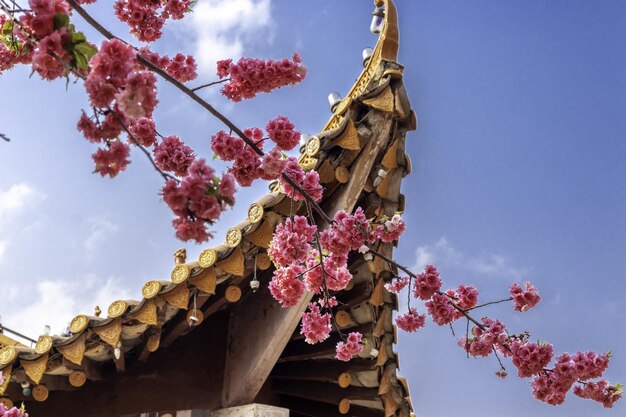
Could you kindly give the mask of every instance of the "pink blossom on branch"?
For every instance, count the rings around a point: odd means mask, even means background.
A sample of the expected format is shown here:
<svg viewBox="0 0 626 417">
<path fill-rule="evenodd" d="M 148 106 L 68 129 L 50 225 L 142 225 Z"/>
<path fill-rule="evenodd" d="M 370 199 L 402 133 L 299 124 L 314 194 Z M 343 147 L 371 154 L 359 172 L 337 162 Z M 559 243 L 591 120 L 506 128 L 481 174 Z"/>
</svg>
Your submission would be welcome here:
<svg viewBox="0 0 626 417">
<path fill-rule="evenodd" d="M 425 315 L 418 314 L 417 310 L 409 306 L 409 312 L 396 318 L 396 325 L 401 329 L 405 331 L 410 333 L 414 332 L 420 328 L 424 327 L 425 323 Z"/>
<path fill-rule="evenodd" d="M 299 143 L 300 137 L 300 132 L 296 131 L 294 126 L 286 116 L 279 116 L 278 117 L 269 121 L 266 126 L 266 130 L 270 139 L 274 141 L 280 150 L 288 151 L 294 148 Z"/>
<path fill-rule="evenodd" d="M 217 75 L 221 78 L 229 77 L 230 81 L 223 86 L 221 91 L 224 96 L 235 102 L 255 97 L 260 92 L 268 93 L 275 89 L 290 85 L 294 85 L 303 80 L 306 75 L 306 68 L 302 65 L 300 55 L 295 53 L 292 60 L 284 59 L 280 61 L 242 58 L 236 64 L 229 60 L 217 61 Z"/>
<path fill-rule="evenodd" d="M 348 336 L 346 341 L 339 342 L 336 346 L 336 358 L 342 361 L 349 361 L 353 357 L 359 354 L 364 350 L 364 346 L 361 342 L 362 338 L 362 334 L 357 332 L 351 332 Z"/>
<path fill-rule="evenodd" d="M 418 274 L 413 285 L 413 296 L 422 300 L 429 300 L 435 293 L 441 289 L 442 282 L 436 267 L 432 265 L 427 265 L 422 273 Z"/>
<path fill-rule="evenodd" d="M 92 157 L 95 164 L 95 172 L 98 172 L 102 176 L 107 176 L 114 177 L 121 171 L 125 169 L 130 162 L 128 158 L 130 153 L 128 145 L 118 141 L 110 142 L 108 149 L 99 149 L 94 153 Z"/>
<path fill-rule="evenodd" d="M 396 277 L 398 278 L 394 278 L 391 282 L 385 284 L 385 288 L 390 292 L 396 294 L 400 293 L 409 283 L 409 278 L 407 277 Z"/>
<path fill-rule="evenodd" d="M 331 314 L 327 313 L 321 314 L 319 305 L 315 303 L 310 303 L 308 307 L 308 311 L 302 313 L 301 330 L 301 334 L 305 336 L 305 341 L 308 343 L 313 344 L 321 342 L 327 339 L 332 329 L 331 322 Z"/>
<path fill-rule="evenodd" d="M 195 155 L 193 149 L 183 143 L 178 137 L 173 135 L 163 139 L 163 141 L 154 148 L 154 159 L 156 164 L 161 170 L 171 172 L 180 177 L 185 176 L 190 165 L 195 159 Z"/>
<path fill-rule="evenodd" d="M 594 400 L 602 404 L 606 408 L 612 408 L 615 402 L 619 400 L 622 396 L 622 391 L 621 386 L 617 386 L 611 385 L 608 381 L 603 379 L 596 383 L 592 382 L 586 384 L 582 386 L 576 386 L 573 391 L 575 395 L 579 396 L 581 398 Z"/>
<path fill-rule="evenodd" d="M 525 284 L 525 289 L 520 286 L 519 284 L 515 283 L 510 287 L 509 293 L 513 299 L 514 305 L 514 310 L 517 311 L 524 312 L 533 307 L 537 305 L 541 300 L 540 296 L 533 284 L 527 281 Z"/>
</svg>

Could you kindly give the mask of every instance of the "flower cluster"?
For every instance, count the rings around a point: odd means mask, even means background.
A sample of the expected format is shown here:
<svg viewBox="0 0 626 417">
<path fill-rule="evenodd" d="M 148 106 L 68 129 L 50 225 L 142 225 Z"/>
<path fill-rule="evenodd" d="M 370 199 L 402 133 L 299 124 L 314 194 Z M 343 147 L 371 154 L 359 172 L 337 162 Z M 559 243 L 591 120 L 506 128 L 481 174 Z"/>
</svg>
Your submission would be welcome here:
<svg viewBox="0 0 626 417">
<path fill-rule="evenodd" d="M 277 265 L 285 267 L 298 262 L 306 258 L 311 248 L 309 242 L 313 240 L 314 235 L 317 230 L 317 226 L 313 225 L 309 225 L 306 217 L 295 215 L 293 219 L 287 218 L 284 223 L 278 225 L 274 233 L 268 252 L 270 256 Z"/>
<path fill-rule="evenodd" d="M 0 15 L 0 73 L 11 68 L 18 63 L 25 64 L 32 64 L 32 69 L 44 79 L 51 80 L 74 73 L 84 77 L 87 71 L 87 63 L 97 50 L 87 42 L 83 34 L 75 31 L 74 27 L 69 24 L 69 18 L 70 8 L 66 0 L 29 0 L 30 11 L 24 11 L 19 18 Z"/>
<path fill-rule="evenodd" d="M 151 42 L 160 38 L 162 34 L 162 30 L 166 19 L 179 20 L 183 18 L 185 13 L 191 11 L 192 0 L 117 0 L 114 5 L 114 9 L 116 17 L 130 26 L 130 32 L 141 41 L 147 42 Z"/>
<path fill-rule="evenodd" d="M 409 333 L 414 332 L 425 325 L 425 315 L 418 314 L 417 310 L 409 306 L 409 312 L 396 318 L 396 323 L 399 328 Z"/>
<path fill-rule="evenodd" d="M 197 65 L 194 57 L 190 55 L 186 55 L 179 53 L 172 58 L 166 55 L 162 56 L 155 52 L 149 50 L 149 48 L 145 47 L 140 50 L 140 55 L 155 65 L 163 69 L 171 76 L 180 82 L 183 83 L 196 79 L 197 75 Z"/>
<path fill-rule="evenodd" d="M 231 176 L 227 174 L 223 175 L 221 180 L 216 176 L 214 170 L 206 165 L 205 160 L 200 159 L 191 162 L 183 179 L 179 182 L 172 179 L 168 180 L 162 190 L 163 199 L 177 217 L 173 221 L 173 225 L 176 231 L 176 236 L 182 240 L 194 240 L 199 243 L 208 240 L 211 236 L 207 229 L 207 225 L 213 224 L 227 206 L 234 204 L 234 197 L 235 189 L 234 182 Z"/>
<path fill-rule="evenodd" d="M 346 340 L 338 343 L 336 347 L 336 358 L 342 361 L 349 361 L 353 357 L 359 354 L 364 350 L 364 346 L 361 342 L 362 338 L 361 334 L 357 332 L 350 332 Z"/>
<path fill-rule="evenodd" d="M 621 386 L 617 385 L 618 386 L 611 385 L 608 381 L 603 379 L 595 383 L 587 383 L 583 386 L 576 386 L 573 391 L 576 396 L 587 399 L 591 399 L 600 403 L 606 408 L 611 408 L 617 400 L 618 401 L 622 396 L 622 391 Z"/>
<path fill-rule="evenodd" d="M 500 321 L 487 318 L 482 318 L 482 327 L 474 326 L 472 330 L 472 338 L 464 338 L 459 339 L 459 344 L 468 354 L 476 357 L 481 356 L 486 357 L 492 352 L 494 348 L 503 347 L 509 339 L 508 335 L 505 330 L 505 326 Z"/>
<path fill-rule="evenodd" d="M 328 338 L 331 330 L 331 314 L 327 312 L 328 313 L 321 314 L 320 307 L 317 303 L 310 303 L 307 312 L 302 313 L 301 328 L 301 334 L 305 336 L 305 342 L 312 344 L 318 343 Z"/>
<path fill-rule="evenodd" d="M 8 409 L 4 404 L 0 403 L 0 417 L 28 417 L 28 413 L 26 413 L 23 409 L 19 409 L 15 407 Z"/>
<path fill-rule="evenodd" d="M 280 116 L 269 121 L 266 128 L 269 138 L 275 142 L 276 146 L 266 153 L 261 154 L 242 139 L 222 131 L 217 132 L 211 139 L 211 148 L 216 156 L 225 161 L 234 162 L 228 170 L 241 186 L 250 186 L 254 180 L 261 178 L 267 180 L 277 179 L 290 163 L 290 159 L 284 160 L 281 150 L 291 150 L 298 142 L 300 133 L 294 130 L 293 124 L 285 116 Z M 318 194 L 320 199 L 322 190 L 316 173 L 305 173 L 295 160 L 297 167 L 293 167 L 287 173 L 295 178 L 307 178 L 306 186 Z M 257 128 L 244 129 L 244 134 L 254 143 L 257 149 L 262 151 L 264 142 L 262 129 Z"/>
<path fill-rule="evenodd" d="M 217 76 L 222 79 L 227 77 L 231 80 L 222 87 L 221 92 L 224 96 L 235 102 L 255 97 L 260 92 L 268 93 L 275 89 L 290 85 L 294 85 L 302 81 L 306 75 L 306 68 L 302 64 L 300 54 L 294 53 L 292 60 L 284 59 L 280 61 L 245 58 L 241 58 L 237 63 L 227 60 L 217 61 Z"/>
<path fill-rule="evenodd" d="M 529 282 L 525 282 L 525 290 L 519 284 L 515 283 L 510 287 L 509 293 L 513 299 L 515 311 L 524 312 L 531 308 L 535 306 L 540 302 L 541 298 L 533 284 Z"/>
</svg>

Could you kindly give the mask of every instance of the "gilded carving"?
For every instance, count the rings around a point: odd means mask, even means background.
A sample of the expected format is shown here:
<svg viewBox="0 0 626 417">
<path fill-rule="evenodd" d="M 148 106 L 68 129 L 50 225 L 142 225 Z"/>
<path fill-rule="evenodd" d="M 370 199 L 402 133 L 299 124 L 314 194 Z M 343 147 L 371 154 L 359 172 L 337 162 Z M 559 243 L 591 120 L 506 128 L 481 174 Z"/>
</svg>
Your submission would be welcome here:
<svg viewBox="0 0 626 417">
<path fill-rule="evenodd" d="M 9 397 L 0 397 L 0 404 L 2 404 L 7 408 L 5 409 L 10 409 L 15 405 Z"/>
<path fill-rule="evenodd" d="M 102 341 L 113 347 L 115 347 L 119 341 L 122 333 L 122 323 L 121 319 L 118 319 L 105 326 L 97 327 L 93 328 L 94 332 L 99 336 Z"/>
<path fill-rule="evenodd" d="M 241 241 L 242 237 L 242 233 L 240 229 L 237 227 L 232 227 L 227 231 L 226 238 L 226 242 L 229 247 L 235 247 L 239 245 Z"/>
<path fill-rule="evenodd" d="M 0 351 L 0 366 L 2 366 L 10 364 L 14 362 L 17 357 L 17 350 L 12 346 L 4 346 Z"/>
<path fill-rule="evenodd" d="M 320 139 L 316 136 L 311 136 L 308 140 L 305 145 L 305 153 L 310 156 L 312 157 L 316 156 L 320 149 L 321 143 L 320 144 Z"/>
<path fill-rule="evenodd" d="M 353 121 L 349 119 L 346 127 L 339 137 L 334 140 L 334 143 L 344 149 L 349 150 L 360 150 L 360 143 L 357 131 Z"/>
<path fill-rule="evenodd" d="M 132 318 L 135 319 L 144 324 L 153 325 L 157 325 L 157 306 L 153 300 L 147 300 L 140 309 L 132 314 Z"/>
<path fill-rule="evenodd" d="M 246 240 L 247 239 L 255 244 L 255 245 L 266 248 L 270 248 L 269 247 L 273 234 L 273 227 L 269 219 L 266 219 L 258 228 L 251 233 L 246 236 Z"/>
<path fill-rule="evenodd" d="M 317 159 L 307 154 L 303 154 L 299 157 L 298 162 L 300 166 L 301 166 L 304 171 L 309 171 L 314 169 L 317 164 Z"/>
<path fill-rule="evenodd" d="M 244 257 L 240 247 L 236 247 L 233 251 L 227 258 L 217 263 L 217 266 L 221 267 L 224 271 L 233 275 L 243 276 L 244 272 Z"/>
<path fill-rule="evenodd" d="M 172 290 L 162 295 L 162 298 L 169 304 L 180 309 L 187 309 L 189 302 L 189 290 L 186 284 L 182 283 Z"/>
<path fill-rule="evenodd" d="M 399 142 L 397 138 L 390 147 L 389 147 L 381 161 L 381 165 L 385 167 L 389 171 L 397 167 L 398 167 L 397 156 L 397 148 Z"/>
<path fill-rule="evenodd" d="M 122 300 L 119 300 L 115 301 L 109 306 L 108 311 L 108 317 L 112 318 L 116 318 L 122 316 L 125 312 L 128 306 L 127 302 Z"/>
<path fill-rule="evenodd" d="M 171 273 L 171 278 L 172 282 L 177 283 L 177 284 L 185 281 L 190 276 L 191 270 L 187 264 L 179 264 L 174 267 L 174 268 Z"/>
<path fill-rule="evenodd" d="M 40 336 L 35 346 L 35 352 L 38 354 L 43 354 L 48 352 L 52 347 L 53 341 L 52 337 L 44 335 L 43 335 L 41 336 Z"/>
<path fill-rule="evenodd" d="M 217 255 L 214 249 L 206 249 L 201 252 L 198 259 L 199 265 L 204 268 L 208 268 L 214 264 L 217 258 Z"/>
<path fill-rule="evenodd" d="M 210 267 L 212 268 L 208 268 L 198 275 L 190 278 L 189 282 L 197 288 L 204 292 L 211 294 L 215 294 L 216 284 L 216 276 L 214 268 Z"/>
<path fill-rule="evenodd" d="M 85 348 L 85 338 L 84 334 L 70 344 L 65 346 L 58 346 L 57 349 L 63 356 L 64 358 L 73 363 L 80 366 L 82 362 L 84 356 Z"/>
<path fill-rule="evenodd" d="M 87 328 L 89 321 L 89 319 L 84 315 L 79 315 L 75 317 L 74 317 L 70 323 L 69 329 L 73 334 L 77 334 L 80 333 Z"/>
<path fill-rule="evenodd" d="M 248 213 L 248 219 L 251 223 L 255 224 L 262 220 L 264 212 L 264 210 L 263 206 L 258 203 L 254 202 L 249 208 Z"/>
<path fill-rule="evenodd" d="M 394 96 L 389 85 L 378 96 L 363 100 L 363 103 L 375 109 L 386 112 L 394 112 Z"/>
<path fill-rule="evenodd" d="M 158 294 L 161 289 L 162 286 L 160 282 L 153 280 L 146 282 L 142 288 L 142 294 L 144 298 L 149 299 L 154 297 Z"/>
<path fill-rule="evenodd" d="M 23 367 L 26 374 L 35 384 L 39 384 L 47 368 L 48 354 L 46 354 L 41 357 L 35 360 L 30 361 L 24 360 L 20 361 L 22 367 Z"/>
</svg>

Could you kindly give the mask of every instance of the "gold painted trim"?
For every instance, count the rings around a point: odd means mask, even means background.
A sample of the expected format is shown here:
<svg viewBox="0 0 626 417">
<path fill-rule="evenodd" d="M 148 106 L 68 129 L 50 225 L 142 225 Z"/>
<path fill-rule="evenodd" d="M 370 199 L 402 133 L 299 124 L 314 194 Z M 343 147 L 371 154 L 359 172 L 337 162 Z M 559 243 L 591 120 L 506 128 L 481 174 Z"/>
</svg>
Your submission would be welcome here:
<svg viewBox="0 0 626 417">
<path fill-rule="evenodd" d="M 251 234 L 246 235 L 246 239 L 258 246 L 266 248 L 269 248 L 272 239 L 273 233 L 274 228 L 269 218 L 265 218 L 267 219 L 255 230 Z"/>
<path fill-rule="evenodd" d="M 333 140 L 334 144 L 344 149 L 349 150 L 360 150 L 360 143 L 358 133 L 353 121 L 349 119 L 346 127 L 339 137 Z"/>
<path fill-rule="evenodd" d="M 116 300 L 109 306 L 108 311 L 108 317 L 111 318 L 116 318 L 122 316 L 126 311 L 128 307 L 128 303 L 126 301 L 122 300 Z"/>
<path fill-rule="evenodd" d="M 85 334 L 83 333 L 80 337 L 70 344 L 65 346 L 58 346 L 57 349 L 63 356 L 64 358 L 73 363 L 80 366 L 82 362 L 84 356 L 85 348 Z"/>
<path fill-rule="evenodd" d="M 363 100 L 364 104 L 372 108 L 385 112 L 393 112 L 395 109 L 395 98 L 390 86 L 387 86 L 380 94 L 374 97 Z"/>
<path fill-rule="evenodd" d="M 174 307 L 181 309 L 187 309 L 189 304 L 189 290 L 186 284 L 182 283 L 172 290 L 168 292 L 163 294 L 162 297 L 167 303 Z"/>
<path fill-rule="evenodd" d="M 225 259 L 220 261 L 215 265 L 221 268 L 226 272 L 238 276 L 243 276 L 244 272 L 244 257 L 242 251 L 240 247 L 236 247 L 230 255 Z"/>
<path fill-rule="evenodd" d="M 255 224 L 259 222 L 263 219 L 264 211 L 264 209 L 262 205 L 256 202 L 252 204 L 251 204 L 248 210 L 248 219 L 251 223 Z"/>
<path fill-rule="evenodd" d="M 98 327 L 94 327 L 93 329 L 100 339 L 112 347 L 116 347 L 117 344 L 120 340 L 122 332 L 122 319 L 118 319 L 105 326 Z"/>
<path fill-rule="evenodd" d="M 35 353 L 40 354 L 44 354 L 48 352 L 52 347 L 53 343 L 53 341 L 52 337 L 45 335 L 41 335 L 35 345 Z"/>
<path fill-rule="evenodd" d="M 242 233 L 241 231 L 238 227 L 234 226 L 236 227 L 232 227 L 227 231 L 226 236 L 226 242 L 227 246 L 233 248 L 237 246 L 241 243 L 242 237 Z"/>
<path fill-rule="evenodd" d="M 35 384 L 39 384 L 44 375 L 47 368 L 48 354 L 46 354 L 35 360 L 20 360 L 20 363 L 24 370 L 26 374 Z"/>
<path fill-rule="evenodd" d="M 8 365 L 13 363 L 17 357 L 18 354 L 16 349 L 12 346 L 4 346 L 0 351 L 0 366 Z"/>
<path fill-rule="evenodd" d="M 153 280 L 146 282 L 143 286 L 141 291 L 144 298 L 149 299 L 153 298 L 158 295 L 162 287 L 162 285 L 159 281 Z"/>
<path fill-rule="evenodd" d="M 130 317 L 144 324 L 151 325 L 157 325 L 157 308 L 156 303 L 152 300 L 146 300 L 144 304 L 139 309 L 139 310 L 131 314 Z"/>
<path fill-rule="evenodd" d="M 215 250 L 211 249 L 204 249 L 200 254 L 198 260 L 200 266 L 204 268 L 207 268 L 213 265 L 217 259 L 217 254 Z"/>
<path fill-rule="evenodd" d="M 173 269 L 171 273 L 171 278 L 172 282 L 178 284 L 183 282 L 188 279 L 191 273 L 191 268 L 186 264 L 177 264 Z"/>
<path fill-rule="evenodd" d="M 197 288 L 204 292 L 211 294 L 215 294 L 216 286 L 216 274 L 214 269 L 215 268 L 211 267 L 206 269 L 198 275 L 190 278 L 189 283 L 193 285 Z"/>
<path fill-rule="evenodd" d="M 397 150 L 399 142 L 396 138 L 390 147 L 389 147 L 381 161 L 381 165 L 386 168 L 386 171 L 390 171 L 398 166 Z"/>
<path fill-rule="evenodd" d="M 305 154 L 312 157 L 315 157 L 319 151 L 321 146 L 320 138 L 314 135 L 310 137 L 307 141 L 305 145 Z"/>
<path fill-rule="evenodd" d="M 89 319 L 84 315 L 79 315 L 75 317 L 74 317 L 70 323 L 69 330 L 74 334 L 78 334 L 82 332 L 82 331 L 86 329 L 89 323 Z"/>
</svg>

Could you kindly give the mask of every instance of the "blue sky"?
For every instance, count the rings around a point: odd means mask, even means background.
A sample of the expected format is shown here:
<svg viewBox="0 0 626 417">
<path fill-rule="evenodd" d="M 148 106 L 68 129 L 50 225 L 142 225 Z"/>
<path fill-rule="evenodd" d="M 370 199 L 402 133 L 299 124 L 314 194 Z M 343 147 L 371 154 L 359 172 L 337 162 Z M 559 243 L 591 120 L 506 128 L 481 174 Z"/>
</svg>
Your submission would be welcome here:
<svg viewBox="0 0 626 417">
<path fill-rule="evenodd" d="M 501 297 L 512 281 L 533 280 L 545 299 L 535 310 L 516 315 L 508 305 L 490 307 L 484 314 L 499 317 L 515 331 L 530 330 L 534 337 L 554 343 L 556 352 L 590 349 L 615 352 L 607 377 L 614 382 L 626 382 L 626 327 L 620 305 L 626 294 L 622 283 L 626 267 L 626 193 L 624 188 L 626 147 L 626 3 L 619 1 L 446 1 L 398 0 L 401 29 L 400 62 L 406 66 L 405 82 L 421 126 L 406 138 L 414 172 L 404 181 L 410 231 L 397 249 L 397 260 L 411 267 L 434 261 L 450 288 L 463 282 L 478 285 L 484 300 Z M 143 281 L 167 278 L 176 248 L 186 246 L 192 258 L 204 247 L 183 245 L 172 237 L 169 211 L 158 199 L 160 180 L 138 153 L 127 171 L 113 181 L 90 174 L 92 146 L 81 139 L 74 126 L 86 101 L 81 85 L 42 82 L 22 68 L 0 76 L 3 105 L 0 129 L 14 140 L 0 145 L 0 278 L 3 288 L 2 322 L 35 336 L 49 323 L 58 332 L 73 315 L 107 305 L 116 298 L 138 297 Z M 215 79 L 208 62 L 224 56 L 284 57 L 296 49 L 302 53 L 310 74 L 300 86 L 233 106 L 211 91 L 204 94 L 243 127 L 259 125 L 281 113 L 291 118 L 302 131 L 316 132 L 329 117 L 325 96 L 333 90 L 345 94 L 360 71 L 360 50 L 376 43 L 368 28 L 372 9 L 370 1 L 340 1 L 233 0 L 225 7 L 208 0 L 200 0 L 192 19 L 167 27 L 167 38 L 155 48 L 169 54 L 180 50 L 201 55 L 203 83 Z M 573 397 L 563 406 L 555 408 L 533 400 L 527 380 L 495 378 L 496 361 L 467 359 L 448 330 L 427 322 L 427 327 L 412 335 L 400 335 L 401 374 L 408 376 L 417 417 L 460 416 L 623 416 L 623 403 L 612 410 Z M 181 95 L 162 85 L 157 120 L 161 132 L 179 135 L 202 153 L 209 156 L 209 137 L 220 126 Z M 266 188 L 264 184 L 239 192 L 239 203 L 216 228 L 218 244 L 225 229 L 243 219 L 249 202 Z M 109 5 L 102 1 L 92 9 L 118 34 L 127 34 L 126 28 L 112 19 Z M 94 42 L 101 40 L 76 19 Z"/>
</svg>

